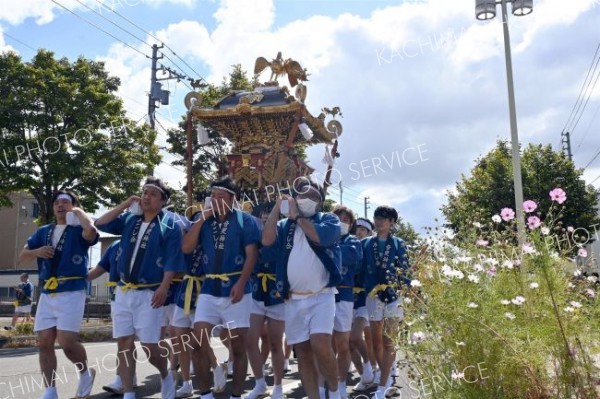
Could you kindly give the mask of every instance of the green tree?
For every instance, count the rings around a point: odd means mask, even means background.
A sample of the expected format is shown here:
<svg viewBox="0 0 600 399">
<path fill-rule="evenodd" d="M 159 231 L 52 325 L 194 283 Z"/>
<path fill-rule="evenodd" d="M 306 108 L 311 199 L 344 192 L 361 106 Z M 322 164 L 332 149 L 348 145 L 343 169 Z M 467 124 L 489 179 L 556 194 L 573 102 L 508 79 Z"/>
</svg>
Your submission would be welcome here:
<svg viewBox="0 0 600 399">
<path fill-rule="evenodd" d="M 332 212 L 335 207 L 337 204 L 338 203 L 334 200 L 329 198 L 326 198 L 323 203 L 323 207 L 322 208 L 323 212 Z"/>
<path fill-rule="evenodd" d="M 209 134 L 210 142 L 205 145 L 200 145 L 194 136 L 193 151 L 194 157 L 192 167 L 194 194 L 196 198 L 203 196 L 210 182 L 216 178 L 220 171 L 226 170 L 226 162 L 225 157 L 231 147 L 231 143 L 211 128 L 207 128 Z M 239 64 L 234 66 L 228 78 L 224 78 L 220 86 L 210 84 L 199 92 L 203 95 L 201 106 L 212 106 L 219 100 L 234 90 L 253 90 L 253 83 L 248 77 L 246 73 Z M 168 130 L 168 136 L 169 152 L 180 155 L 184 158 L 171 163 L 174 165 L 186 166 L 187 158 L 187 148 L 184 116 L 178 128 Z"/>
<path fill-rule="evenodd" d="M 591 186 L 587 186 L 581 176 L 584 171 L 575 168 L 574 164 L 561 153 L 552 150 L 551 146 L 529 144 L 522 152 L 522 169 L 524 200 L 531 199 L 538 203 L 538 210 L 543 220 L 552 204 L 549 193 L 553 188 L 560 187 L 566 192 L 568 198 L 562 213 L 562 225 L 588 228 L 599 221 L 595 206 L 597 202 L 597 191 Z M 485 221 L 505 207 L 515 209 L 511 151 L 506 141 L 499 141 L 496 147 L 484 156 L 478 159 L 469 177 L 463 175 L 456 185 L 456 192 L 447 192 L 447 202 L 441 209 L 451 227 L 457 234 L 458 239 L 464 238 L 466 232 L 473 223 Z"/>
<path fill-rule="evenodd" d="M 88 211 L 95 211 L 100 203 L 107 206 L 125 199 L 130 193 L 138 191 L 141 179 L 160 161 L 154 133 L 146 126 L 137 126 L 125 117 L 122 102 L 115 94 L 120 84 L 119 79 L 108 75 L 103 63 L 80 58 L 71 63 L 67 58 L 56 60 L 52 52 L 40 49 L 30 62 L 23 62 L 20 56 L 11 52 L 0 54 L 0 182 L 0 205 L 9 205 L 9 192 L 26 191 L 35 197 L 40 207 L 40 223 L 47 223 L 53 218 L 51 195 L 56 189 L 72 189 L 79 194 L 83 207 Z"/>
<path fill-rule="evenodd" d="M 411 223 L 405 221 L 402 217 L 399 217 L 394 227 L 394 235 L 402 239 L 406 244 L 409 248 L 413 248 L 417 246 L 420 238 L 419 234 L 415 231 Z"/>
</svg>

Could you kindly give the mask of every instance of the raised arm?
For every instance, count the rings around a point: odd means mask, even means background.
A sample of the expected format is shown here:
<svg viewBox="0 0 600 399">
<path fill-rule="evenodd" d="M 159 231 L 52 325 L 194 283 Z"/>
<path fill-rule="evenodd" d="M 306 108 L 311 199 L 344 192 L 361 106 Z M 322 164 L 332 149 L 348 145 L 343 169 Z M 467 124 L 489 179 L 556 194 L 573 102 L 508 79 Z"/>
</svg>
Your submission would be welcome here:
<svg viewBox="0 0 600 399">
<path fill-rule="evenodd" d="M 279 219 L 281 203 L 282 198 L 278 198 L 276 202 L 264 225 L 262 233 L 261 242 L 263 246 L 270 246 L 274 244 L 277 238 L 277 223 Z M 288 199 L 287 197 L 283 199 Z"/>
<path fill-rule="evenodd" d="M 201 229 L 206 219 L 213 215 L 212 208 L 208 208 L 203 210 L 201 214 L 196 220 L 192 221 L 192 225 L 191 227 L 184 236 L 182 240 L 182 252 L 185 254 L 192 254 L 198 244 L 198 241 Z"/>
<path fill-rule="evenodd" d="M 120 215 L 128 208 L 129 208 L 134 201 L 141 201 L 141 198 L 138 196 L 130 196 L 129 198 L 114 208 L 103 215 L 95 221 L 95 226 L 105 225 L 113 221 Z"/>
<path fill-rule="evenodd" d="M 82 209 L 78 207 L 73 207 L 72 212 L 79 218 L 83 231 L 82 236 L 88 243 L 94 241 L 98 234 L 98 232 L 91 217 Z"/>
</svg>

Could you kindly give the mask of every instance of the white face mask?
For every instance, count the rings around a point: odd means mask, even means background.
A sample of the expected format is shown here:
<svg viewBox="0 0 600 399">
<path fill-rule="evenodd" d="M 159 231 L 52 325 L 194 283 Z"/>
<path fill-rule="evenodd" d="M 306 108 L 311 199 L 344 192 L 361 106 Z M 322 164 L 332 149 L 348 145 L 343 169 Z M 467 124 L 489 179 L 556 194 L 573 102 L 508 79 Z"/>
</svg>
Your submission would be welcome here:
<svg viewBox="0 0 600 399">
<path fill-rule="evenodd" d="M 350 225 L 346 223 L 342 222 L 340 223 L 341 227 L 341 235 L 343 236 L 348 234 L 349 232 Z"/>
<path fill-rule="evenodd" d="M 307 217 L 312 217 L 316 212 L 317 207 L 318 203 L 308 198 L 304 198 L 306 199 L 299 199 L 295 202 L 297 202 L 298 209 L 302 216 Z"/>
</svg>

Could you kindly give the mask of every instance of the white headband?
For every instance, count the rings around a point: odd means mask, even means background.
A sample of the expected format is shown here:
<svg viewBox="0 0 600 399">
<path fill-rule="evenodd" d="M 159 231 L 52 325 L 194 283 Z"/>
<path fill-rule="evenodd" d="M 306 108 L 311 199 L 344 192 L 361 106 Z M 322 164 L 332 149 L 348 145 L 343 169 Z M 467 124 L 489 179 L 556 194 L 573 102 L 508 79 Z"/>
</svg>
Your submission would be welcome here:
<svg viewBox="0 0 600 399">
<path fill-rule="evenodd" d="M 372 231 L 372 227 L 371 226 L 367 221 L 361 219 L 356 221 L 356 225 L 362 227 L 366 228 L 368 231 Z"/>
<path fill-rule="evenodd" d="M 56 198 L 56 200 L 67 200 L 72 203 L 73 201 L 72 197 L 70 195 L 66 194 L 59 194 Z"/>
<path fill-rule="evenodd" d="M 166 196 L 166 194 L 164 190 L 158 186 L 154 184 L 152 184 L 148 183 L 150 184 L 146 184 L 143 186 L 143 190 L 144 190 L 149 187 L 154 188 L 161 192 L 162 194 Z"/>
<path fill-rule="evenodd" d="M 232 190 L 221 186 L 214 186 L 210 188 L 213 189 L 217 189 L 225 191 L 233 195 L 237 194 Z"/>
</svg>

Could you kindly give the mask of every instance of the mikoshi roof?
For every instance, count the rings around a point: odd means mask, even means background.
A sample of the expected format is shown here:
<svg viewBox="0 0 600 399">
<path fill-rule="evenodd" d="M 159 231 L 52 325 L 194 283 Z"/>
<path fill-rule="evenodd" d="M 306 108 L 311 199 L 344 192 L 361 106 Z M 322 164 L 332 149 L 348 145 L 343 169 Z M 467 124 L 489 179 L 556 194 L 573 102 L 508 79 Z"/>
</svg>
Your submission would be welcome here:
<svg viewBox="0 0 600 399">
<path fill-rule="evenodd" d="M 341 134 L 341 125 L 337 120 L 332 120 L 325 126 L 325 112 L 316 117 L 310 114 L 301 100 L 301 94 L 296 90 L 297 97 L 289 95 L 287 87 L 281 87 L 273 84 L 268 86 L 259 86 L 253 91 L 235 91 L 217 101 L 213 107 L 205 107 L 193 106 L 191 110 L 193 117 L 204 125 L 215 130 L 235 144 L 253 145 L 267 144 L 276 146 L 279 144 L 291 147 L 297 144 L 317 144 L 321 143 L 330 144 Z M 312 130 L 313 136 L 308 140 L 298 132 L 293 138 L 288 136 L 295 122 L 299 118 Z M 300 91 L 305 88 L 299 85 Z"/>
</svg>

